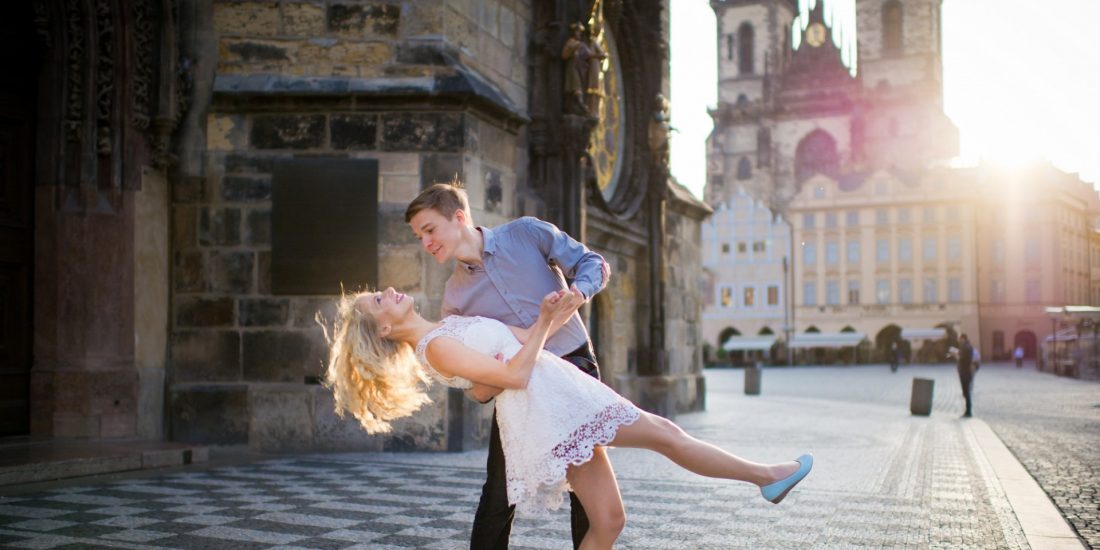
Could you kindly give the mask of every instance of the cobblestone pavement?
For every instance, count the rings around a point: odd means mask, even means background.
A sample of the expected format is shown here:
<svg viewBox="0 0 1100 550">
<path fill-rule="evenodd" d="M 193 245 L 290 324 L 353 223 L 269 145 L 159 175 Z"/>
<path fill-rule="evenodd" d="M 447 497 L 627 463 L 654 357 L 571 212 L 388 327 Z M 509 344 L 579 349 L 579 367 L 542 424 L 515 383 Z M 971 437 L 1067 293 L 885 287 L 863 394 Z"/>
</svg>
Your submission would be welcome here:
<svg viewBox="0 0 1100 550">
<path fill-rule="evenodd" d="M 779 506 L 769 505 L 751 485 L 705 479 L 678 469 L 661 456 L 633 449 L 611 450 L 628 512 L 628 525 L 619 543 L 620 548 L 1028 548 L 1023 532 L 966 421 L 957 418 L 962 406 L 952 367 L 915 367 L 893 374 L 885 367 L 772 369 L 765 370 L 762 396 L 743 396 L 740 370 L 708 372 L 708 412 L 683 415 L 677 421 L 692 433 L 753 460 L 786 461 L 807 450 L 815 453 L 815 471 Z M 247 465 L 214 467 L 99 481 L 83 480 L 0 496 L 0 545 L 27 548 L 464 548 L 483 476 L 484 451 L 454 454 L 409 453 L 337 454 L 278 458 Z M 513 549 L 569 548 L 568 518 L 563 510 L 549 519 L 520 519 L 513 531 Z M 936 397 L 931 417 L 911 417 L 907 411 L 911 374 L 936 379 Z M 976 413 L 994 409 L 995 369 L 985 367 L 976 390 Z M 1032 387 L 1051 382 L 1033 374 Z"/>
<path fill-rule="evenodd" d="M 975 396 L 975 412 L 985 419 L 1006 445 L 1052 499 L 1079 534 L 1091 548 L 1100 548 L 1100 418 L 1100 383 L 1068 379 L 1034 371 L 1030 363 L 1020 370 L 1009 364 L 991 365 L 992 375 L 985 377 L 985 367 L 978 373 L 982 391 Z"/>
</svg>

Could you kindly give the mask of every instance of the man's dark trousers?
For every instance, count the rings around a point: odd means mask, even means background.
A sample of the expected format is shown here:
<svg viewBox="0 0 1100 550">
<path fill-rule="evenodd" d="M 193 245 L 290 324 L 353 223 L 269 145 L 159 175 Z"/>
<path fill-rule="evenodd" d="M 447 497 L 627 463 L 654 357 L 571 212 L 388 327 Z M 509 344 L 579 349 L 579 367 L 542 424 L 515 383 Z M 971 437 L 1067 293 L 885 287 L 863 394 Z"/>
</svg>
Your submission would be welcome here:
<svg viewBox="0 0 1100 550">
<path fill-rule="evenodd" d="M 973 378 L 973 374 L 972 365 L 961 366 L 960 364 L 957 368 L 965 402 L 965 416 L 971 416 L 972 403 L 971 402 L 971 393 Z"/>
<path fill-rule="evenodd" d="M 507 483 L 504 457 L 496 415 L 494 410 L 487 463 L 487 477 L 475 516 L 470 545 L 470 550 L 507 550 L 510 533 L 515 513 L 514 506 L 509 505 L 507 495 Z M 582 505 L 575 495 L 570 491 L 571 517 L 571 526 L 574 549 L 578 548 L 589 527 L 588 520 Z M 576 350 L 562 357 L 579 368 L 583 372 L 599 379 L 599 370 L 590 347 L 587 343 Z"/>
</svg>

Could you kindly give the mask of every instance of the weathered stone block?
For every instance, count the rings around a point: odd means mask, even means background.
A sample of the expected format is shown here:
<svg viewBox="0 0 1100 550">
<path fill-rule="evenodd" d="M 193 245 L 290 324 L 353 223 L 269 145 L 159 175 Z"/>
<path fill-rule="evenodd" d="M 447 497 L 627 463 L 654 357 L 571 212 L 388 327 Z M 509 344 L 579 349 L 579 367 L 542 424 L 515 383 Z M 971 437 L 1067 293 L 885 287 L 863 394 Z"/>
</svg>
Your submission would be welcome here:
<svg viewBox="0 0 1100 550">
<path fill-rule="evenodd" d="M 174 271 L 175 285 L 175 290 L 181 292 L 201 292 L 205 290 L 204 267 L 205 263 L 203 253 L 198 251 L 177 251 L 175 255 L 175 267 Z"/>
<path fill-rule="evenodd" d="M 425 154 L 421 156 L 420 177 L 422 190 L 436 183 L 445 183 L 457 179 L 464 182 L 463 158 L 461 154 Z"/>
<path fill-rule="evenodd" d="M 382 149 L 388 151 L 430 151 L 457 152 L 462 150 L 464 139 L 463 121 L 461 113 L 390 113 L 382 116 Z"/>
<path fill-rule="evenodd" d="M 267 245 L 271 244 L 271 214 L 270 210 L 262 209 L 264 210 L 253 210 L 249 211 L 247 217 L 245 243 L 253 245 Z"/>
<path fill-rule="evenodd" d="M 177 206 L 172 209 L 172 219 L 173 227 L 172 232 L 173 250 L 182 250 L 189 249 L 197 245 L 198 240 L 197 233 L 197 208 L 190 206 Z"/>
<path fill-rule="evenodd" d="M 211 291 L 235 294 L 247 294 L 252 292 L 254 255 L 250 252 L 231 252 L 218 250 L 210 253 L 208 259 L 208 285 Z"/>
<path fill-rule="evenodd" d="M 291 68 L 292 73 L 296 67 L 304 68 L 301 74 L 329 74 L 336 73 L 351 76 L 361 75 L 365 76 L 381 74 L 383 67 L 393 60 L 393 48 L 389 44 L 377 42 L 335 42 L 331 39 L 318 39 L 302 44 L 297 51 L 297 65 Z"/>
<path fill-rule="evenodd" d="M 176 326 L 183 327 L 205 327 L 232 326 L 234 319 L 234 302 L 232 298 L 225 297 L 219 298 L 209 298 L 189 296 L 178 296 L 176 303 Z"/>
<path fill-rule="evenodd" d="M 367 155 L 363 155 L 364 158 L 372 158 L 378 160 L 379 164 L 379 174 L 384 177 L 390 175 L 419 175 L 421 154 L 416 153 L 371 153 Z"/>
<path fill-rule="evenodd" d="M 278 66 L 291 60 L 298 44 L 294 42 L 267 40 L 239 39 L 219 39 L 219 65 L 226 64 L 234 64 L 248 66 Z"/>
<path fill-rule="evenodd" d="M 323 388 L 312 387 L 311 391 L 313 398 L 313 442 L 316 450 L 329 451 L 348 451 L 377 452 L 383 450 L 384 436 L 372 436 L 367 433 L 353 416 L 347 414 L 342 418 L 337 415 L 334 409 L 335 405 L 331 392 Z"/>
<path fill-rule="evenodd" d="M 55 413 L 52 420 L 53 430 L 52 435 L 56 437 L 100 437 L 100 418 L 97 416 L 85 416 L 66 413 Z"/>
<path fill-rule="evenodd" d="M 402 204 L 401 210 L 384 210 L 379 212 L 380 217 L 378 222 L 379 232 L 379 244 L 386 247 L 393 246 L 402 246 L 406 245 L 419 246 L 419 243 L 409 225 L 405 222 L 404 215 L 404 208 Z"/>
<path fill-rule="evenodd" d="M 242 117 L 238 115 L 228 115 L 210 114 L 207 118 L 207 151 L 225 151 L 243 148 L 243 129 L 245 125 Z"/>
<path fill-rule="evenodd" d="M 279 4 L 272 3 L 250 2 L 234 2 L 232 3 L 215 3 L 213 7 L 214 15 L 215 30 L 221 34 L 252 35 L 273 35 L 278 32 L 279 12 Z"/>
<path fill-rule="evenodd" d="M 268 250 L 257 252 L 257 291 L 261 294 L 271 294 L 271 252 Z"/>
<path fill-rule="evenodd" d="M 253 147 L 261 149 L 305 149 L 321 147 L 325 143 L 326 133 L 325 129 L 326 123 L 324 115 L 296 115 L 283 114 L 279 115 L 262 115 L 254 117 L 250 141 Z"/>
<path fill-rule="evenodd" d="M 288 158 L 290 155 L 275 155 L 265 154 L 261 155 L 246 153 L 230 153 L 225 155 L 224 168 L 225 173 L 248 174 L 271 174 L 273 169 L 274 162 L 278 159 L 283 158 Z"/>
<path fill-rule="evenodd" d="M 378 116 L 372 115 L 344 114 L 346 115 L 332 115 L 330 124 L 331 132 L 331 144 L 333 149 L 374 149 L 377 143 L 378 123 Z"/>
<path fill-rule="evenodd" d="M 197 176 L 181 176 L 173 180 L 172 191 L 172 200 L 176 203 L 190 203 L 203 201 L 205 197 L 205 178 Z"/>
<path fill-rule="evenodd" d="M 317 372 L 318 365 L 322 364 L 328 353 L 318 326 L 315 336 L 311 331 L 265 331 L 244 333 L 243 352 L 243 367 L 245 380 L 252 381 L 303 383 L 305 374 Z"/>
<path fill-rule="evenodd" d="M 105 414 L 100 416 L 100 430 L 99 437 L 109 438 L 132 437 L 136 434 L 137 428 L 137 418 L 135 414 L 131 413 L 125 413 L 121 414 Z"/>
<path fill-rule="evenodd" d="M 421 256 L 418 250 L 414 248 L 390 251 L 381 258 L 379 273 L 379 288 L 386 288 L 390 286 L 402 292 L 416 291 L 420 286 L 421 263 Z"/>
<path fill-rule="evenodd" d="M 249 444 L 252 449 L 270 451 L 301 451 L 311 449 L 313 441 L 311 410 L 312 397 L 307 386 L 295 387 L 278 386 L 274 387 L 266 387 L 259 385 L 251 389 L 249 399 L 252 416 L 250 423 Z"/>
<path fill-rule="evenodd" d="M 337 302 L 335 298 L 300 298 L 291 302 L 291 325 L 297 328 L 314 328 L 318 327 L 316 320 L 317 313 L 321 313 L 322 317 L 330 322 L 334 319 L 336 314 Z"/>
<path fill-rule="evenodd" d="M 250 418 L 247 386 L 242 385 L 228 385 L 173 388 L 170 394 L 171 440 L 182 442 L 222 445 L 244 444 L 248 441 Z"/>
<path fill-rule="evenodd" d="M 289 305 L 286 300 L 270 299 L 240 299 L 240 326 L 284 326 L 288 318 Z"/>
<path fill-rule="evenodd" d="M 406 205 L 412 201 L 418 194 L 420 190 L 420 178 L 416 175 L 389 175 L 381 177 L 382 194 L 382 202 Z"/>
<path fill-rule="evenodd" d="M 271 196 L 271 178 L 267 176 L 260 177 L 240 176 L 227 176 L 222 179 L 221 186 L 221 195 L 223 200 L 233 202 L 249 202 L 269 200 Z"/>
<path fill-rule="evenodd" d="M 241 215 L 240 210 L 233 208 L 203 208 L 200 213 L 198 232 L 198 240 L 201 245 L 232 246 L 240 243 L 240 237 Z"/>
<path fill-rule="evenodd" d="M 309 37 L 322 35 L 325 31 L 325 15 L 323 7 L 306 3 L 285 3 L 283 7 L 283 34 L 291 36 L 305 36 Z"/>
<path fill-rule="evenodd" d="M 447 407 L 443 404 L 448 403 L 448 387 L 437 384 L 428 391 L 433 404 L 424 407 L 411 416 L 393 422 L 393 433 L 384 440 L 384 451 L 447 451 L 448 445 Z"/>
<path fill-rule="evenodd" d="M 398 30 L 401 10 L 400 6 L 384 4 L 373 5 L 333 4 L 328 7 L 329 30 L 341 36 L 360 37 L 396 37 Z"/>
<path fill-rule="evenodd" d="M 172 372 L 172 383 L 223 381 L 231 382 L 240 380 L 240 336 L 237 331 L 227 330 L 186 330 L 173 333 L 170 353 L 173 367 Z"/>
</svg>

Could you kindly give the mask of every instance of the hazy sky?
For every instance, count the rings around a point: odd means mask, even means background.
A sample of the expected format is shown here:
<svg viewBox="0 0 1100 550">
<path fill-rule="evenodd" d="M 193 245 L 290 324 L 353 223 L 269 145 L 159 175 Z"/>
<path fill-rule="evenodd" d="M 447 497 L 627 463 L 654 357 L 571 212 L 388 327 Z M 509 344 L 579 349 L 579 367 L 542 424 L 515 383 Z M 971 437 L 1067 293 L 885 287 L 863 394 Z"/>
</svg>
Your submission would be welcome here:
<svg viewBox="0 0 1100 550">
<path fill-rule="evenodd" d="M 1100 0 L 943 0 L 945 111 L 960 129 L 962 152 L 959 163 L 972 164 L 983 158 L 995 163 L 1012 164 L 1046 158 L 1065 171 L 1079 172 L 1082 179 L 1100 186 L 1100 48 L 1096 43 L 1094 27 L 1100 23 Z M 716 104 L 716 22 L 708 0 L 671 0 L 672 111 L 673 115 L 672 171 L 679 181 L 701 197 L 705 180 L 705 140 L 713 126 L 706 109 Z M 854 39 L 854 0 L 827 0 L 826 11 L 833 11 L 836 26 L 844 27 Z M 805 11 L 813 0 L 799 0 Z"/>
</svg>

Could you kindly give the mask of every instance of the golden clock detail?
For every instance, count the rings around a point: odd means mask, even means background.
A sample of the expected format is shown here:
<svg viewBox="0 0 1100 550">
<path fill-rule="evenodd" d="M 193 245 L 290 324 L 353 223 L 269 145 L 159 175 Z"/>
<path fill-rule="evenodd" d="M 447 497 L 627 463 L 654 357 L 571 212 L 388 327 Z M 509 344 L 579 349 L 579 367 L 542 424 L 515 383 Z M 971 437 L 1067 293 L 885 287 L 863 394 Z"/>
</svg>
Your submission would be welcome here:
<svg viewBox="0 0 1100 550">
<path fill-rule="evenodd" d="M 588 149 L 598 186 L 605 200 L 611 200 L 615 194 L 622 166 L 625 137 L 624 118 L 625 110 L 621 70 L 619 64 L 617 48 L 610 30 L 597 25 L 594 27 L 600 32 L 594 37 L 599 47 L 607 55 L 600 61 L 602 65 L 602 80 L 600 84 L 602 100 L 596 104 L 598 110 L 594 114 L 598 121 L 592 134 Z"/>
<path fill-rule="evenodd" d="M 808 26 L 805 32 L 805 42 L 812 47 L 818 47 L 825 43 L 827 32 L 826 27 L 818 22 L 814 22 Z"/>
</svg>

